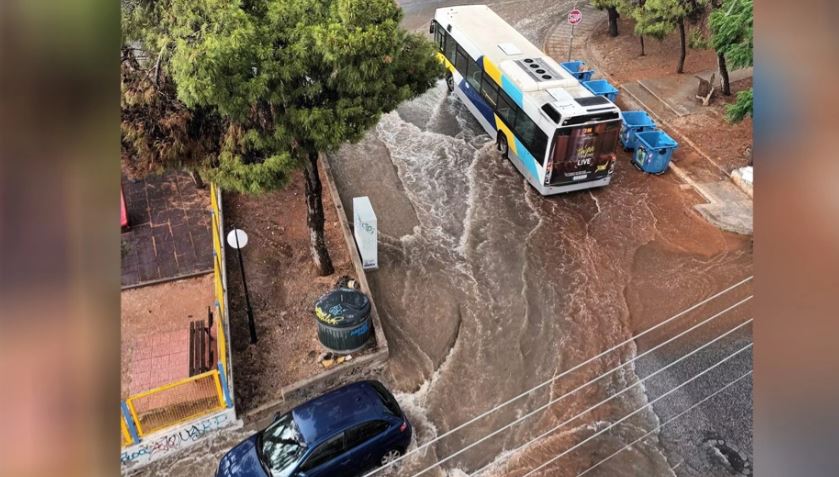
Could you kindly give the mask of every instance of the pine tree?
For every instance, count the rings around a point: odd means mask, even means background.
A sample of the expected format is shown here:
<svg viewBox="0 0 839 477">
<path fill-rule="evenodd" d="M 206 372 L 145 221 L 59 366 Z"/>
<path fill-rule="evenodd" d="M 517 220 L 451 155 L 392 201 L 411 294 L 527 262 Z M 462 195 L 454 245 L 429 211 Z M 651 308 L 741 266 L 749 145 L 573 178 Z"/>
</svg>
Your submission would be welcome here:
<svg viewBox="0 0 839 477">
<path fill-rule="evenodd" d="M 633 16 L 636 21 L 635 30 L 636 34 L 649 36 L 661 40 L 678 28 L 680 40 L 680 55 L 676 70 L 679 74 L 683 73 L 686 56 L 687 42 L 685 21 L 696 21 L 704 8 L 707 0 L 646 0 L 642 6 L 633 10 Z"/>
<path fill-rule="evenodd" d="M 721 76 L 723 81 L 723 92 L 726 96 L 731 94 L 728 72 L 728 63 L 734 69 L 753 65 L 753 0 L 724 0 L 721 5 L 712 12 L 708 19 L 708 24 L 711 35 L 711 43 L 717 53 Z"/>
<path fill-rule="evenodd" d="M 319 273 L 325 276 L 333 271 L 323 234 L 324 216 L 318 167 L 319 154 L 334 151 L 344 143 L 358 141 L 383 113 L 393 110 L 399 103 L 426 91 L 441 75 L 442 69 L 434 56 L 434 46 L 421 35 L 409 33 L 399 27 L 402 11 L 390 0 L 165 0 L 135 0 L 139 5 L 131 14 L 124 43 L 139 42 L 146 51 L 161 51 L 165 71 L 175 86 L 178 100 L 191 112 L 208 110 L 220 118 L 222 127 L 202 139 L 217 146 L 217 152 L 202 162 L 203 174 L 225 188 L 257 194 L 284 186 L 294 168 L 303 166 L 312 255 Z"/>
<path fill-rule="evenodd" d="M 608 15 L 608 24 L 610 36 L 615 37 L 619 35 L 617 20 L 620 16 L 619 10 L 627 0 L 591 0 L 591 5 L 600 10 L 606 10 Z"/>
<path fill-rule="evenodd" d="M 634 19 L 636 16 L 635 10 L 642 8 L 646 0 L 624 0 L 619 4 L 618 9 L 619 13 Z M 641 49 L 639 56 L 645 56 L 645 50 L 644 35 L 638 33 L 636 28 L 636 34 L 639 38 Z"/>
</svg>

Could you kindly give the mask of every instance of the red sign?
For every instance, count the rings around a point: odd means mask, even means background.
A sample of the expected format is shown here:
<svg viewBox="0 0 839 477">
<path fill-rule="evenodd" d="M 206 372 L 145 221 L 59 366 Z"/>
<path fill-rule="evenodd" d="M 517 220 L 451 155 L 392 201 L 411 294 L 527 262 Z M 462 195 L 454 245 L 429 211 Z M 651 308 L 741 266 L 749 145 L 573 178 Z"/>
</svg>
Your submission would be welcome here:
<svg viewBox="0 0 839 477">
<path fill-rule="evenodd" d="M 582 14 L 580 10 L 575 8 L 568 13 L 568 23 L 572 25 L 576 25 L 580 23 L 582 20 Z"/>
</svg>

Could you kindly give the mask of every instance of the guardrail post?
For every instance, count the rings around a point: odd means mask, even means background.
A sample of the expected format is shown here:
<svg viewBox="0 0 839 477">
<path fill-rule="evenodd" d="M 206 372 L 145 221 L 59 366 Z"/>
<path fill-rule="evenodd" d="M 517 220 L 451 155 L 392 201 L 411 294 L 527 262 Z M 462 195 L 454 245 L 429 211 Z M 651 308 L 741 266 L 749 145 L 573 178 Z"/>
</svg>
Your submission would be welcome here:
<svg viewBox="0 0 839 477">
<path fill-rule="evenodd" d="M 120 404 L 121 411 L 123 418 L 127 424 L 128 430 L 134 444 L 141 442 L 141 440 L 136 428 L 133 418 L 127 406 L 126 402 L 123 399 Z"/>
<path fill-rule="evenodd" d="M 227 409 L 233 407 L 233 403 L 230 395 L 228 385 L 224 364 L 220 360 L 218 363 L 219 376 L 221 381 L 221 385 Z"/>
</svg>

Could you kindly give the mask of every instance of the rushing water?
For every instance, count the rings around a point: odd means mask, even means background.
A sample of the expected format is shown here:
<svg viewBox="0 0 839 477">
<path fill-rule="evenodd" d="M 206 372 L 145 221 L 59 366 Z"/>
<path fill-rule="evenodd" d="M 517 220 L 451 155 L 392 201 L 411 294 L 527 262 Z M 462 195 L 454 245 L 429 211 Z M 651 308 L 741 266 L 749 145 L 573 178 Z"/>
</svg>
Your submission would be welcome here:
<svg viewBox="0 0 839 477">
<path fill-rule="evenodd" d="M 667 177 L 651 178 L 635 172 L 623 158 L 610 187 L 546 198 L 537 195 L 508 161 L 501 159 L 494 145 L 465 107 L 440 84 L 386 116 L 364 140 L 330 157 L 344 203 L 361 194 L 370 196 L 378 215 L 380 233 L 379 270 L 369 276 L 392 352 L 388 380 L 416 427 L 420 444 L 631 336 L 640 323 L 636 315 L 660 320 L 749 273 L 751 259 L 742 241 L 721 235 L 688 211 L 695 198 Z M 616 400 L 555 432 L 537 448 L 510 450 L 639 379 L 633 367 L 629 367 L 424 474 L 462 476 L 484 467 L 483 475 L 519 475 L 610 422 L 647 402 L 644 386 L 637 386 Z M 633 344 L 502 409 L 426 449 L 387 475 L 410 475 L 604 371 L 636 352 Z M 532 2 L 524 12 L 521 2 L 501 2 L 498 11 L 536 44 L 567 2 Z M 623 475 L 673 475 L 672 467 L 658 445 L 622 456 Z M 612 450 L 660 422 L 649 409 L 607 435 L 595 445 Z M 574 475 L 592 462 L 592 451 L 581 450 L 563 461 L 564 468 L 541 475 Z M 417 16 L 406 18 L 407 23 L 426 24 L 428 12 L 412 4 Z M 651 291 L 670 294 L 664 303 L 652 303 Z"/>
</svg>

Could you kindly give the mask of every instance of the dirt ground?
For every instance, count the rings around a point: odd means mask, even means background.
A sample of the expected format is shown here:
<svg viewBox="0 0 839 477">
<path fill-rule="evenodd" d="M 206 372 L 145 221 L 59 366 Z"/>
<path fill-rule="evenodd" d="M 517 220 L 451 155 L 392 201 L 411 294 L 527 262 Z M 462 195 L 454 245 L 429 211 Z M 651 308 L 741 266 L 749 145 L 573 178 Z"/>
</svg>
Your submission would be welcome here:
<svg viewBox="0 0 839 477">
<path fill-rule="evenodd" d="M 122 398 L 166 384 L 189 376 L 189 323 L 195 320 L 207 320 L 207 307 L 214 305 L 212 273 L 195 277 L 121 291 L 121 390 Z"/>
<path fill-rule="evenodd" d="M 246 277 L 255 318 L 258 340 L 257 344 L 250 345 L 245 301 L 239 264 L 233 249 L 227 248 L 227 264 L 234 380 L 237 406 L 243 412 L 280 398 L 280 388 L 315 374 L 322 369 L 316 359 L 323 351 L 318 341 L 313 309 L 315 301 L 332 287 L 342 275 L 354 275 L 352 264 L 328 188 L 324 183 L 323 198 L 326 220 L 325 228 L 328 247 L 336 273 L 318 278 L 310 257 L 303 176 L 299 171 L 285 189 L 259 196 L 225 193 L 223 199 L 225 229 L 240 227 L 248 233 L 249 241 L 243 252 Z"/>
<path fill-rule="evenodd" d="M 638 37 L 633 35 L 634 24 L 632 20 L 621 18 L 619 22 L 619 37 L 611 38 L 605 28 L 599 28 L 590 39 L 587 48 L 594 56 L 599 64 L 619 84 L 632 81 L 660 79 L 667 77 L 695 82 L 694 74 L 717 69 L 716 53 L 712 50 L 688 49 L 683 74 L 679 75 L 675 72 L 679 54 L 679 41 L 678 32 L 674 32 L 661 41 L 650 38 L 645 39 L 646 56 L 640 56 L 640 43 Z M 749 160 L 744 151 L 752 144 L 752 118 L 747 118 L 736 125 L 725 121 L 725 106 L 735 101 L 736 93 L 752 86 L 752 81 L 749 77 L 731 84 L 732 95 L 727 97 L 717 92 L 711 105 L 696 113 L 674 119 L 670 122 L 693 141 L 723 169 L 728 171 L 747 165 Z"/>
</svg>

